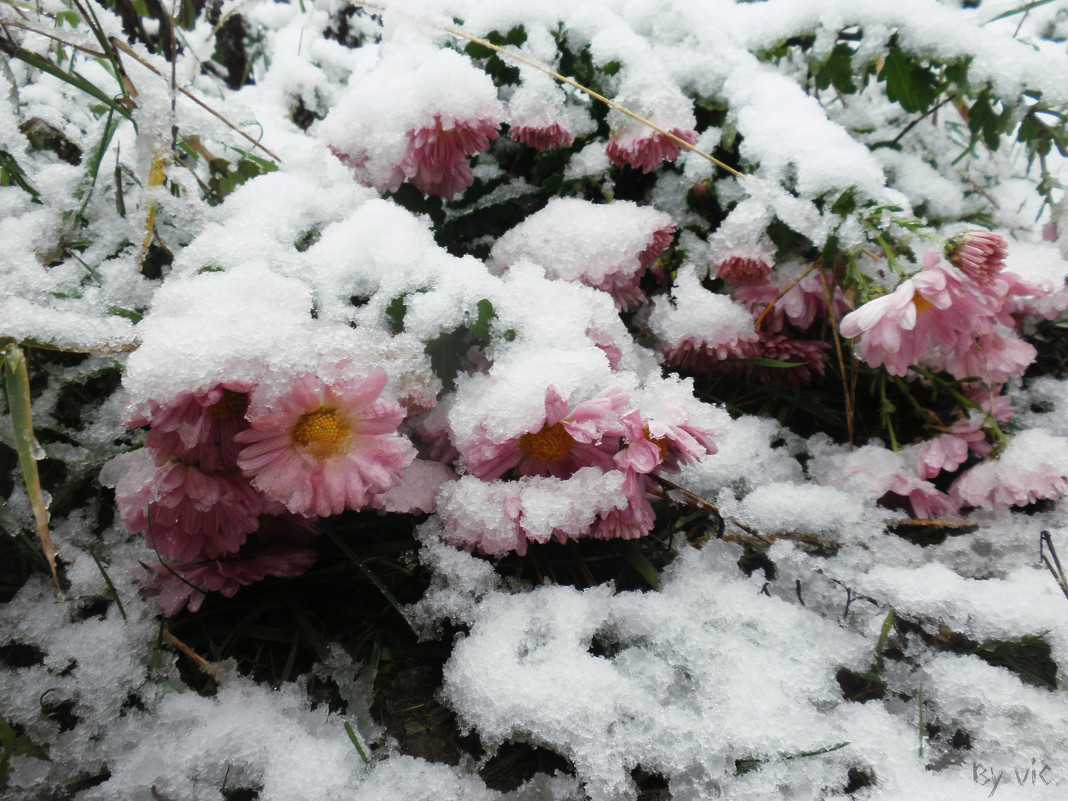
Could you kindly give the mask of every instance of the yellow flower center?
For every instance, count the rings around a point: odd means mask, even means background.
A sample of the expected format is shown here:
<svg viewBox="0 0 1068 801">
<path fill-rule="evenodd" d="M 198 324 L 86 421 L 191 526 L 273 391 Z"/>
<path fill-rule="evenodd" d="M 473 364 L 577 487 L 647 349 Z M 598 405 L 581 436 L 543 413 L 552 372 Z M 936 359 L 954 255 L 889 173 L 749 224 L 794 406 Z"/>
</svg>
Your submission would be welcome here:
<svg viewBox="0 0 1068 801">
<path fill-rule="evenodd" d="M 918 292 L 913 294 L 912 302 L 916 309 L 917 315 L 921 314 L 933 305 L 933 303 L 927 299 Z"/>
<path fill-rule="evenodd" d="M 224 394 L 210 409 L 211 417 L 217 420 L 239 418 L 244 416 L 248 406 L 247 394 L 224 389 Z"/>
<path fill-rule="evenodd" d="M 333 408 L 324 407 L 302 414 L 290 432 L 292 441 L 310 455 L 316 458 L 325 458 L 333 455 L 340 451 L 346 443 L 351 433 L 351 429 L 347 421 Z"/>
<path fill-rule="evenodd" d="M 559 422 L 551 426 L 546 425 L 536 433 L 526 433 L 519 437 L 518 447 L 528 458 L 541 462 L 555 462 L 568 454 L 575 443 L 574 439 Z"/>
<path fill-rule="evenodd" d="M 660 459 L 663 460 L 667 458 L 669 445 L 667 437 L 655 438 L 650 435 L 649 427 L 647 425 L 643 427 L 643 434 L 645 438 L 656 445 L 659 450 Z"/>
</svg>

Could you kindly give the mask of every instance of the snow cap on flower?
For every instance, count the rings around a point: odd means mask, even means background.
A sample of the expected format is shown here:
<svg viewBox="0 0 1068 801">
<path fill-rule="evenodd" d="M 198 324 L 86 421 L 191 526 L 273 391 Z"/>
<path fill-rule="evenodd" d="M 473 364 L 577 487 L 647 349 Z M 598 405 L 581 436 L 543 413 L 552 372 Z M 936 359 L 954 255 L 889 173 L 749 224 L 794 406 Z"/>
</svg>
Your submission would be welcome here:
<svg viewBox="0 0 1068 801">
<path fill-rule="evenodd" d="M 350 365 L 343 365 L 329 381 L 307 372 L 297 376 L 288 384 L 275 387 L 258 387 L 253 391 L 248 414 L 251 428 L 236 436 L 244 446 L 237 461 L 254 486 L 295 514 L 329 516 L 347 508 L 358 509 L 368 505 L 373 497 L 398 483 L 402 471 L 415 455 L 409 440 L 395 433 L 405 414 L 396 402 L 381 395 L 387 380 L 386 372 L 378 367 L 361 374 Z"/>
<path fill-rule="evenodd" d="M 495 138 L 503 114 L 491 78 L 456 51 L 426 47 L 397 48 L 386 53 L 376 67 L 352 80 L 337 105 L 322 123 L 321 135 L 333 153 L 352 169 L 358 181 L 382 191 L 396 191 L 406 179 L 423 192 L 450 198 L 473 183 L 467 156 L 488 148 L 491 139 Z"/>
<path fill-rule="evenodd" d="M 684 265 L 677 274 L 670 300 L 665 296 L 655 298 L 649 320 L 649 326 L 658 339 L 662 351 L 669 362 L 684 369 L 707 370 L 716 362 L 740 357 L 743 343 L 757 340 L 752 317 L 745 308 L 724 295 L 707 290 L 701 284 L 692 265 Z"/>
<path fill-rule="evenodd" d="M 510 127 L 510 135 L 513 140 L 543 150 L 569 147 L 574 140 L 565 105 L 566 95 L 560 86 L 549 75 L 524 65 L 520 70 L 521 83 L 509 99 L 507 106 L 507 121 Z"/>
<path fill-rule="evenodd" d="M 575 198 L 553 198 L 546 206 L 506 233 L 494 245 L 491 258 L 500 269 L 527 259 L 543 267 L 547 278 L 578 282 L 612 294 L 618 309 L 630 308 L 645 299 L 638 285 L 642 277 L 671 242 L 675 226 L 669 216 L 652 208 L 627 201 L 599 204 Z"/>
</svg>

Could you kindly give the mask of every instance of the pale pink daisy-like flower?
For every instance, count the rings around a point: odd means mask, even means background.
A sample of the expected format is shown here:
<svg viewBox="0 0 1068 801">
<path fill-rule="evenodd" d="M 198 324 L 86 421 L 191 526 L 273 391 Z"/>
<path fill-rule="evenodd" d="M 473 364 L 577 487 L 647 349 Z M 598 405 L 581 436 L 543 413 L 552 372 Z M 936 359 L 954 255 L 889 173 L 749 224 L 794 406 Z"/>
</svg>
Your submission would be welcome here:
<svg viewBox="0 0 1068 801">
<path fill-rule="evenodd" d="M 1031 429 L 1014 436 L 998 459 L 983 461 L 962 474 L 950 488 L 951 495 L 963 506 L 992 509 L 1024 505 L 1043 499 L 1056 499 L 1068 494 L 1068 440 L 1039 429 Z"/>
<path fill-rule="evenodd" d="M 750 310 L 755 318 L 763 317 L 761 329 L 773 333 L 784 332 L 786 322 L 803 331 L 808 329 L 816 319 L 826 317 L 828 308 L 825 289 L 820 273 L 811 273 L 796 284 L 780 297 L 781 287 L 775 283 L 754 283 L 738 285 L 732 294 Z M 833 288 L 834 311 L 836 319 L 849 311 L 849 303 L 838 286 Z M 774 300 L 774 306 L 765 314 L 765 310 Z"/>
<path fill-rule="evenodd" d="M 945 257 L 971 279 L 981 284 L 986 284 L 1002 271 L 1007 253 L 1007 245 L 1002 235 L 993 232 L 977 230 L 963 233 L 950 239 L 946 244 Z"/>
<path fill-rule="evenodd" d="M 264 501 L 238 473 L 204 473 L 197 467 L 176 462 L 157 467 L 152 465 L 147 455 L 130 466 L 116 484 L 116 500 L 121 517 L 129 530 L 135 533 L 145 533 L 146 539 L 165 559 L 189 561 L 205 557 L 209 559 L 237 551 L 258 524 L 258 518 L 264 507 Z"/>
<path fill-rule="evenodd" d="M 684 148 L 675 139 L 651 128 L 642 125 L 622 134 L 612 133 L 606 146 L 606 154 L 610 162 L 618 166 L 628 166 L 650 172 L 654 170 L 663 162 L 673 162 Z M 697 144 L 697 131 L 675 127 L 670 129 L 670 133 L 691 145 Z"/>
<path fill-rule="evenodd" d="M 207 390 L 186 391 L 180 393 L 165 404 L 150 403 L 147 411 L 132 417 L 127 423 L 128 427 L 151 426 L 144 443 L 154 451 L 158 465 L 176 459 L 197 464 L 205 472 L 235 468 L 237 455 L 241 446 L 234 441 L 235 434 L 248 427 L 244 417 L 248 403 L 247 396 L 250 386 L 243 383 L 221 383 Z"/>
<path fill-rule="evenodd" d="M 253 393 L 248 415 L 252 427 L 236 436 L 244 446 L 237 463 L 258 490 L 296 514 L 326 516 L 337 514 L 347 508 L 358 509 L 368 505 L 375 494 L 384 492 L 398 482 L 403 469 L 412 459 L 415 451 L 408 440 L 395 433 L 405 414 L 393 400 L 379 397 L 388 379 L 385 371 L 378 367 L 361 379 L 340 379 L 328 384 L 310 373 L 299 375 L 284 391 L 267 393 L 262 386 Z"/>
<path fill-rule="evenodd" d="M 714 267 L 717 277 L 735 285 L 764 284 L 770 283 L 772 267 L 765 259 L 737 254 L 733 254 L 716 263 Z"/>
<path fill-rule="evenodd" d="M 458 446 L 470 473 L 486 480 L 499 478 L 514 468 L 523 476 L 551 476 L 567 478 L 584 466 L 595 465 L 607 469 L 612 468 L 612 457 L 618 450 L 618 441 L 622 431 L 618 415 L 628 402 L 626 394 L 616 387 L 608 388 L 589 400 L 579 403 L 569 412 L 567 402 L 552 385 L 546 389 L 544 419 L 529 430 L 499 443 L 490 439 L 481 424 L 475 428 L 474 437 Z"/>
<path fill-rule="evenodd" d="M 499 119 L 483 118 L 468 120 L 453 120 L 437 115 L 431 124 L 408 132 L 409 145 L 397 168 L 413 185 L 425 194 L 436 195 L 448 199 L 461 192 L 473 183 L 473 175 L 466 156 L 489 149 L 491 139 L 498 137 Z"/>
<path fill-rule="evenodd" d="M 884 365 L 891 375 L 904 376 L 910 366 L 917 363 L 931 345 L 941 345 L 951 352 L 967 346 L 972 334 L 990 326 L 992 322 L 990 304 L 965 287 L 960 273 L 953 268 L 942 267 L 925 258 L 929 266 L 905 281 L 892 293 L 870 301 L 844 317 L 840 325 L 840 335 L 850 338 L 860 337 L 857 348 L 862 358 L 873 367 Z"/>
<path fill-rule="evenodd" d="M 943 471 L 952 472 L 956 470 L 967 460 L 970 451 L 969 440 L 954 434 L 944 434 L 919 444 L 915 449 L 917 471 L 922 479 L 933 478 Z"/>
</svg>

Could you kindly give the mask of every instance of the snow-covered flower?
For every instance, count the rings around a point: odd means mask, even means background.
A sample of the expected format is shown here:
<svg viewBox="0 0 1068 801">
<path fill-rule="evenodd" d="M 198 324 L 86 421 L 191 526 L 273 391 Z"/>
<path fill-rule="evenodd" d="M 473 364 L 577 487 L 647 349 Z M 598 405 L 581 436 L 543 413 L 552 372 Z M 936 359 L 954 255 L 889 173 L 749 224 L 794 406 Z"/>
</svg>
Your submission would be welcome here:
<svg viewBox="0 0 1068 801">
<path fill-rule="evenodd" d="M 510 98 L 507 105 L 507 118 L 510 128 L 510 136 L 513 140 L 533 147 L 538 150 L 556 149 L 570 146 L 574 140 L 567 114 L 565 94 L 555 80 L 540 71 L 524 66 L 520 68 L 521 82 Z"/>
<path fill-rule="evenodd" d="M 973 230 L 961 234 L 950 239 L 946 244 L 945 257 L 971 279 L 981 284 L 987 283 L 1002 270 L 1007 252 L 1007 244 L 1001 235 L 993 232 L 978 230 Z"/>
<path fill-rule="evenodd" d="M 503 114 L 491 78 L 456 51 L 429 48 L 388 51 L 377 66 L 353 81 L 321 126 L 322 135 L 331 152 L 352 169 L 357 180 L 382 192 L 396 191 L 406 179 L 422 192 L 451 198 L 473 182 L 468 156 L 487 149 L 497 135 Z"/>
<path fill-rule="evenodd" d="M 633 307 L 646 298 L 639 285 L 642 278 L 672 241 L 675 225 L 666 213 L 627 201 L 599 204 L 575 198 L 555 198 L 539 211 L 502 236 L 493 247 L 492 256 L 498 268 L 506 268 L 527 259 L 543 267 L 547 278 L 578 282 L 611 294 L 619 310 Z"/>
<path fill-rule="evenodd" d="M 175 459 L 197 464 L 205 472 L 235 468 L 240 445 L 233 440 L 236 434 L 248 427 L 244 417 L 248 402 L 249 385 L 242 383 L 219 383 L 207 390 L 184 391 L 162 405 L 152 401 L 147 410 L 134 415 L 127 423 L 128 427 L 151 426 L 145 437 L 145 444 L 152 449 L 159 465 Z"/>
<path fill-rule="evenodd" d="M 621 416 L 625 446 L 614 457 L 614 461 L 621 467 L 644 475 L 662 469 L 677 473 L 680 465 L 694 464 L 703 456 L 717 452 L 712 432 L 689 423 L 685 410 L 678 408 L 673 410 L 674 423 L 655 417 L 649 420 L 639 410 L 633 410 Z"/>
<path fill-rule="evenodd" d="M 988 459 L 974 466 L 961 475 L 950 488 L 950 493 L 960 505 L 990 509 L 1029 504 L 1041 499 L 1056 499 L 1068 494 L 1068 440 L 1039 429 L 1030 429 L 1016 435 L 997 459 Z"/>
<path fill-rule="evenodd" d="M 892 509 L 904 510 L 916 519 L 935 519 L 944 515 L 957 513 L 959 507 L 953 498 L 940 490 L 929 482 L 911 474 L 900 472 L 884 477 L 885 491 L 877 500 L 880 505 Z"/>
<path fill-rule="evenodd" d="M 374 495 L 386 491 L 398 482 L 403 469 L 414 457 L 414 449 L 406 439 L 395 433 L 405 414 L 399 405 L 390 399 L 379 397 L 388 379 L 385 371 L 378 367 L 361 379 L 343 378 L 328 383 L 309 373 L 301 374 L 280 391 L 260 386 L 253 392 L 248 415 L 252 427 L 236 436 L 244 446 L 237 463 L 257 488 L 296 514 L 326 516 L 369 505 Z"/>
<path fill-rule="evenodd" d="M 610 387 L 589 400 L 579 403 L 569 412 L 567 400 L 552 386 L 546 388 L 544 417 L 536 425 L 501 442 L 491 439 L 481 424 L 475 427 L 474 436 L 458 446 L 469 472 L 485 480 L 500 478 L 514 468 L 523 476 L 551 476 L 567 478 L 584 466 L 595 465 L 607 469 L 612 468 L 612 457 L 617 452 L 622 429 L 619 422 L 619 414 L 629 401 L 626 394 L 616 387 Z"/>
<path fill-rule="evenodd" d="M 652 487 L 652 481 L 648 476 L 631 469 L 624 469 L 622 490 L 627 502 L 625 506 L 611 509 L 599 515 L 598 519 L 589 531 L 589 536 L 598 539 L 637 539 L 650 532 L 655 524 L 655 513 L 647 496 L 647 490 Z"/>
<path fill-rule="evenodd" d="M 514 141 L 531 146 L 538 150 L 545 150 L 569 147 L 574 142 L 574 137 L 569 128 L 559 122 L 554 121 L 541 125 L 528 124 L 514 125 L 510 128 L 510 136 Z"/>
<path fill-rule="evenodd" d="M 612 133 L 606 146 L 606 154 L 610 162 L 618 166 L 628 166 L 650 172 L 656 169 L 663 162 L 674 162 L 684 147 L 675 139 L 651 128 L 643 126 L 622 134 Z M 690 129 L 674 128 L 669 131 L 674 136 L 692 145 L 697 142 L 697 132 Z"/>
</svg>

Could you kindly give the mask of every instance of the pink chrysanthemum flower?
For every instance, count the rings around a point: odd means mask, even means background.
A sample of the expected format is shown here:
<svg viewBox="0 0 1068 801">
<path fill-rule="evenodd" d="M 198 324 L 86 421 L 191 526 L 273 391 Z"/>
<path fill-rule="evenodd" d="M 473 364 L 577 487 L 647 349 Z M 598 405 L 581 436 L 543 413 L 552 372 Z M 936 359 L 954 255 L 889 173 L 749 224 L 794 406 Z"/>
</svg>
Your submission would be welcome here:
<svg viewBox="0 0 1068 801">
<path fill-rule="evenodd" d="M 544 419 L 528 431 L 501 442 L 495 442 L 488 438 L 481 425 L 476 427 L 474 438 L 460 445 L 460 450 L 470 473 L 485 480 L 497 479 L 514 468 L 523 476 L 552 476 L 566 479 L 584 466 L 595 465 L 607 470 L 612 468 L 612 457 L 618 450 L 618 439 L 622 432 L 618 418 L 629 399 L 620 389 L 612 387 L 579 404 L 569 414 L 567 402 L 552 385 L 546 389 Z"/>
<path fill-rule="evenodd" d="M 515 141 L 533 147 L 538 150 L 544 150 L 565 148 L 570 146 L 574 140 L 573 134 L 565 125 L 558 122 L 553 122 L 540 126 L 527 124 L 523 125 L 513 125 L 510 130 L 510 137 Z"/>
<path fill-rule="evenodd" d="M 244 417 L 248 405 L 247 394 L 250 387 L 242 383 L 217 384 L 212 389 L 182 392 L 163 405 L 152 403 L 147 413 L 136 415 L 127 423 L 128 427 L 151 426 L 144 443 L 155 453 L 157 463 L 161 465 L 175 459 L 197 464 L 205 472 L 234 469 L 240 445 L 233 440 L 236 434 L 248 427 Z"/>
<path fill-rule="evenodd" d="M 673 162 L 684 148 L 676 140 L 651 128 L 641 126 L 621 135 L 612 134 L 606 146 L 606 154 L 610 162 L 618 166 L 628 166 L 641 169 L 646 172 L 651 172 L 664 162 Z M 697 133 L 693 129 L 671 128 L 670 133 L 691 145 L 697 143 Z"/>
<path fill-rule="evenodd" d="M 149 544 L 165 559 L 191 561 L 206 557 L 212 559 L 224 554 L 236 552 L 258 525 L 258 517 L 264 509 L 264 501 L 240 475 L 232 473 L 204 473 L 196 466 L 176 462 L 157 467 L 146 457 L 131 465 L 116 484 L 116 500 L 121 517 L 129 530 L 135 533 L 144 533 Z"/>
<path fill-rule="evenodd" d="M 782 334 L 769 334 L 757 340 L 741 343 L 737 359 L 716 363 L 712 368 L 745 375 L 753 382 L 796 389 L 811 383 L 814 372 L 820 376 L 824 374 L 829 344 L 818 340 L 793 339 Z M 788 367 L 771 366 L 758 360 L 768 359 L 792 365 Z"/>
<path fill-rule="evenodd" d="M 926 479 L 933 478 L 943 471 L 952 472 L 956 470 L 967 460 L 970 451 L 969 440 L 954 434 L 944 434 L 919 445 L 916 449 L 916 462 L 917 470 L 921 478 Z"/>
<path fill-rule="evenodd" d="M 198 611 L 208 592 L 216 592 L 230 598 L 241 588 L 270 576 L 284 578 L 299 576 L 316 561 L 317 552 L 303 546 L 319 534 L 307 520 L 283 513 L 279 515 L 264 515 L 260 521 L 260 527 L 239 552 L 218 559 L 150 565 L 151 574 L 145 582 L 149 596 L 153 596 L 166 616 L 176 615 L 184 605 L 192 612 Z"/>
<path fill-rule="evenodd" d="M 886 490 L 877 500 L 879 505 L 891 509 L 900 509 L 918 519 L 933 519 L 958 512 L 959 507 L 952 497 L 937 489 L 933 484 L 918 477 L 902 473 L 897 473 L 888 477 Z"/>
<path fill-rule="evenodd" d="M 1007 253 L 1007 244 L 1001 235 L 993 232 L 976 230 L 963 233 L 950 239 L 946 244 L 945 252 L 946 258 L 970 278 L 980 284 L 986 284 L 1002 271 Z"/>
<path fill-rule="evenodd" d="M 428 514 L 435 511 L 437 494 L 444 482 L 456 480 L 457 476 L 452 469 L 440 462 L 415 459 L 403 471 L 399 483 L 385 492 L 375 495 L 371 504 L 381 512 L 390 512 L 406 514 Z"/>
<path fill-rule="evenodd" d="M 718 452 L 711 431 L 684 422 L 674 424 L 655 419 L 647 419 L 638 410 L 633 410 L 620 417 L 626 446 L 613 457 L 619 467 L 643 474 L 647 474 L 661 469 L 676 473 L 681 465 L 695 464 L 702 456 Z M 675 409 L 675 418 L 686 421 L 687 416 L 684 409 Z"/>
<path fill-rule="evenodd" d="M 1068 494 L 1068 440 L 1038 429 L 1032 429 L 1020 433 L 1014 437 L 998 459 L 983 461 L 962 474 L 954 483 L 950 490 L 951 495 L 963 506 L 991 509 L 1030 504 L 1042 499 L 1056 499 Z"/>
<path fill-rule="evenodd" d="M 1037 349 L 1009 331 L 994 332 L 976 335 L 967 346 L 959 346 L 953 349 L 941 348 L 931 357 L 930 361 L 936 369 L 945 370 L 957 379 L 978 378 L 988 385 L 1004 383 L 1012 378 L 1020 377 L 1037 356 Z"/>
<path fill-rule="evenodd" d="M 469 120 L 448 120 L 437 114 L 432 124 L 408 133 L 409 145 L 397 169 L 423 194 L 432 194 L 448 199 L 461 192 L 474 182 L 467 156 L 486 150 L 498 135 L 499 120 L 488 118 Z"/>
<path fill-rule="evenodd" d="M 764 284 L 770 283 L 772 266 L 762 258 L 733 254 L 715 264 L 716 277 L 735 285 Z"/>
<path fill-rule="evenodd" d="M 598 519 L 590 529 L 588 536 L 598 539 L 638 539 L 651 531 L 655 524 L 655 513 L 648 498 L 647 492 L 654 484 L 648 476 L 629 469 L 622 471 L 624 476 L 622 489 L 628 503 L 622 508 L 615 508 L 599 514 Z"/>
<path fill-rule="evenodd" d="M 971 335 L 992 325 L 990 304 L 980 296 L 967 290 L 963 283 L 963 276 L 952 267 L 946 268 L 933 263 L 928 254 L 925 261 L 929 266 L 905 281 L 892 293 L 870 301 L 844 317 L 840 325 L 840 333 L 847 338 L 860 337 L 857 348 L 862 358 L 873 367 L 884 365 L 892 375 L 904 376 L 911 365 L 916 364 L 931 345 L 942 345 L 951 353 L 968 346 Z"/>
<path fill-rule="evenodd" d="M 379 367 L 361 380 L 342 379 L 328 384 L 311 374 L 301 374 L 284 392 L 269 394 L 260 386 L 253 394 L 248 415 L 252 428 L 237 435 L 237 440 L 245 445 L 237 462 L 255 487 L 296 514 L 326 516 L 340 513 L 346 508 L 358 509 L 368 505 L 375 494 L 384 492 L 398 482 L 401 472 L 415 454 L 410 442 L 395 433 L 405 414 L 398 403 L 379 397 L 387 381 L 386 372 Z"/>
<path fill-rule="evenodd" d="M 493 247 L 493 261 L 500 270 L 523 261 L 532 261 L 545 269 L 545 277 L 581 283 L 611 294 L 618 309 L 625 310 L 645 300 L 640 284 L 642 278 L 672 241 L 675 225 L 667 215 L 652 208 L 627 201 L 599 204 L 575 198 L 553 198 L 547 205 L 501 237 Z"/>
</svg>

